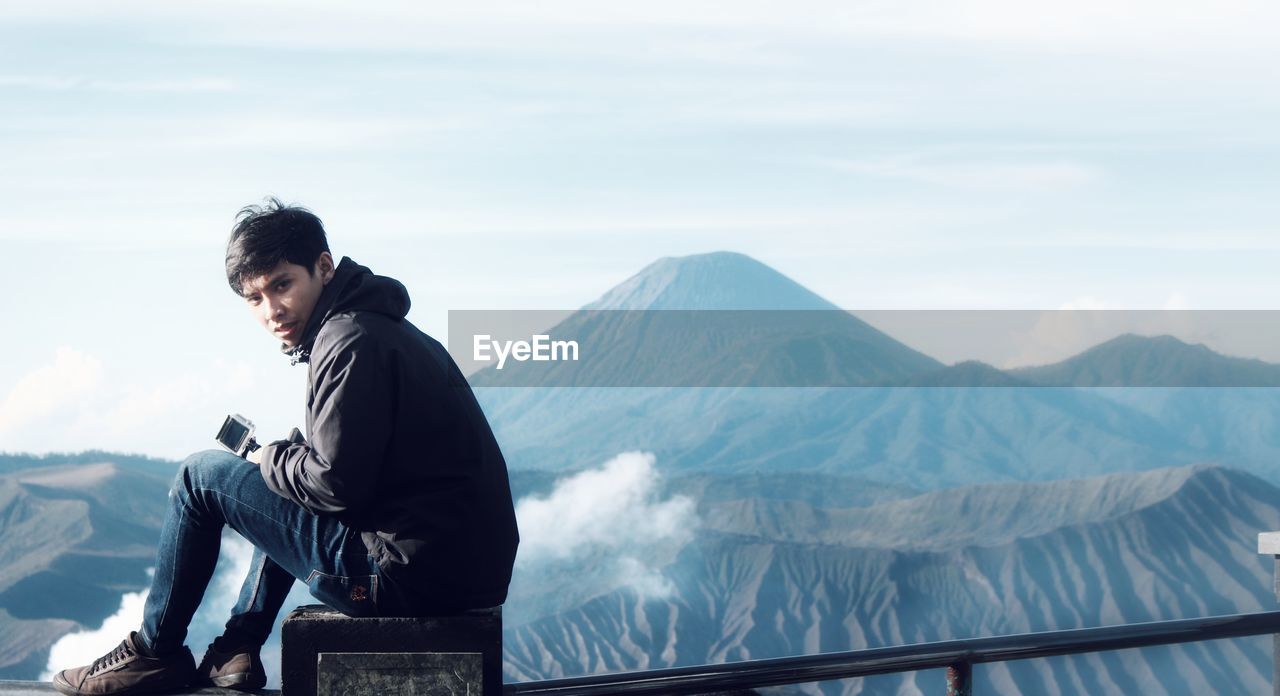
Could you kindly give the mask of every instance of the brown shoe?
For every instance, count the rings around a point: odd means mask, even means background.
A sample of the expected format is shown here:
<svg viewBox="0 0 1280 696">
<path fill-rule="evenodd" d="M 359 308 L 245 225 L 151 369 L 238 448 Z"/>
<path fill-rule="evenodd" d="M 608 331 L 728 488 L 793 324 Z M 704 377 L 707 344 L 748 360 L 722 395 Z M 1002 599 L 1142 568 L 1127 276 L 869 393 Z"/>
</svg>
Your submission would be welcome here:
<svg viewBox="0 0 1280 696">
<path fill-rule="evenodd" d="M 102 696 L 144 694 L 180 689 L 189 682 L 194 671 L 194 658 L 186 647 L 174 655 L 162 657 L 148 657 L 139 650 L 137 631 L 131 633 L 115 649 L 87 666 L 64 670 L 54 676 L 52 683 L 59 692 L 72 696 Z"/>
<path fill-rule="evenodd" d="M 192 685 L 197 686 L 211 685 L 240 690 L 261 690 L 266 684 L 267 679 L 258 648 L 230 648 L 224 653 L 217 639 L 208 648 L 197 670 Z"/>
</svg>

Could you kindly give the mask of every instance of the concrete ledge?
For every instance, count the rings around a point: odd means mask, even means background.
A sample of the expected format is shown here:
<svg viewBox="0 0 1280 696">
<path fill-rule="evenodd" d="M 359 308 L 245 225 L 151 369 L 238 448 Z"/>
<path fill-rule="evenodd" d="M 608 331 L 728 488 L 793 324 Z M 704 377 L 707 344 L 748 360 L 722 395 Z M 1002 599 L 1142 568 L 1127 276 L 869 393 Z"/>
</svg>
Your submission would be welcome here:
<svg viewBox="0 0 1280 696">
<path fill-rule="evenodd" d="M 61 694 L 48 682 L 23 681 L 11 680 L 0 680 L 0 696 L 45 696 L 51 694 Z M 163 693 L 199 696 L 243 696 L 247 693 L 258 694 L 266 696 L 279 696 L 280 692 L 273 690 L 263 690 L 252 692 L 245 692 L 222 688 L 202 688 Z"/>
<path fill-rule="evenodd" d="M 322 696 L 352 693 L 433 695 L 463 693 L 475 696 L 498 696 L 502 691 L 502 630 L 501 607 L 469 611 L 453 616 L 351 618 L 323 605 L 304 605 L 287 614 L 281 629 L 281 676 L 282 696 Z"/>
<path fill-rule="evenodd" d="M 1280 532 L 1258 533 L 1258 553 L 1266 555 L 1280 555 Z"/>
</svg>

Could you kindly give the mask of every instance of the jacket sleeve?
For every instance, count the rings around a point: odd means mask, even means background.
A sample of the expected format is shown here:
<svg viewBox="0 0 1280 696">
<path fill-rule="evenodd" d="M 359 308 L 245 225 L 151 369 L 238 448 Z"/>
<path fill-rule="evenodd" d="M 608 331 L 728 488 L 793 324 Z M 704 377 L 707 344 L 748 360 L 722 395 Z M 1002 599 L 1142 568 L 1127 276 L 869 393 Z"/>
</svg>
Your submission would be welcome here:
<svg viewBox="0 0 1280 696">
<path fill-rule="evenodd" d="M 310 405 L 310 441 L 301 445 L 280 440 L 264 447 L 260 467 L 263 478 L 272 490 L 317 514 L 339 515 L 358 512 L 368 504 L 374 493 L 390 438 L 395 386 L 391 382 L 392 372 L 381 357 L 377 342 L 353 322 L 340 322 L 323 343 L 318 339 L 312 355 L 314 396 Z"/>
</svg>

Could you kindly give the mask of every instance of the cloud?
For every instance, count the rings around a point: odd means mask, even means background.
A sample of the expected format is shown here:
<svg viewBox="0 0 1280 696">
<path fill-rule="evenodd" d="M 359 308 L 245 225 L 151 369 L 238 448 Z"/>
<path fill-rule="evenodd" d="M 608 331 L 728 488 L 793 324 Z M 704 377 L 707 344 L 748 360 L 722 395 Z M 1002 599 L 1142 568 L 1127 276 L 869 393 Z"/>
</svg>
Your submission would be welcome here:
<svg viewBox="0 0 1280 696">
<path fill-rule="evenodd" d="M 945 161 L 913 154 L 871 159 L 825 160 L 824 164 L 840 171 L 885 178 L 902 179 L 949 187 L 976 190 L 1054 191 L 1076 188 L 1090 184 L 1101 178 L 1101 174 L 1096 168 L 1069 161 L 1014 162 L 978 160 L 964 161 Z"/>
<path fill-rule="evenodd" d="M 57 349 L 51 363 L 38 367 L 21 376 L 0 405 L 0 450 L 41 452 L 96 448 L 135 451 L 141 449 L 164 456 L 181 458 L 199 446 L 211 444 L 212 435 L 222 417 L 264 382 L 247 363 L 216 358 L 200 366 L 187 366 L 180 370 L 158 370 L 127 377 L 128 367 L 107 368 L 95 357 L 66 347 Z M 261 425 L 271 425 L 269 412 L 264 414 Z"/>
<path fill-rule="evenodd" d="M 482 41 L 485 27 L 494 46 L 539 29 L 580 27 L 582 31 L 599 32 L 612 27 L 730 28 L 786 33 L 809 31 L 837 37 L 914 37 L 961 41 L 1002 41 L 1052 50 L 1067 46 L 1103 46 L 1135 52 L 1160 47 L 1175 51 L 1181 45 L 1215 45 L 1231 50 L 1230 38 L 1261 43 L 1277 16 L 1275 4 L 1260 0 L 1237 0 L 1232 3 L 1192 0 L 1174 5 L 1151 0 L 1110 3 L 1104 0 L 1080 0 L 1068 4 L 1002 0 L 971 0 L 964 4 L 936 0 L 911 0 L 898 3 L 841 3 L 835 0 L 813 0 L 784 4 L 718 0 L 692 4 L 668 0 L 626 4 L 560 0 L 543 3 L 488 3 L 463 6 L 389 1 L 358 10 L 344 3 L 276 3 L 265 7 L 250 3 L 173 4 L 136 2 L 104 4 L 75 0 L 65 3 L 22 5 L 5 15 L 6 24 L 32 20 L 103 21 L 122 18 L 138 18 L 185 28 L 182 36 L 224 36 L 225 40 L 293 45 L 383 47 L 422 43 L 422 35 L 461 41 Z M 302 31 L 279 32 L 280 20 L 287 19 Z"/>
<path fill-rule="evenodd" d="M 188 372 L 177 375 L 167 381 L 146 386 L 130 385 L 118 397 L 115 404 L 98 416 L 87 417 L 79 427 L 91 426 L 109 432 L 144 431 L 159 418 L 207 403 L 217 396 L 244 392 L 252 386 L 252 370 L 245 364 L 229 364 L 217 360 L 212 368 L 201 373 Z"/>
<path fill-rule="evenodd" d="M 530 496 L 519 501 L 516 511 L 522 537 L 519 562 L 529 563 L 545 558 L 565 558 L 579 554 L 587 547 L 620 548 L 661 541 L 687 539 L 694 514 L 694 502 L 686 496 L 676 496 L 664 501 L 656 500 L 655 486 L 658 478 L 654 468 L 654 454 L 629 451 L 611 459 L 600 468 L 582 472 L 559 482 L 547 497 Z"/>
<path fill-rule="evenodd" d="M 679 495 L 663 500 L 658 498 L 655 458 L 652 453 L 626 452 L 608 461 L 599 468 L 585 471 L 559 481 L 546 497 L 531 496 L 519 500 L 516 511 L 521 537 L 517 566 L 524 569 L 543 564 L 570 562 L 568 569 L 576 562 L 608 563 L 615 585 L 629 585 L 646 596 L 668 596 L 674 588 L 661 571 L 645 561 L 657 549 L 679 548 L 690 540 L 698 522 L 692 498 Z"/>
<path fill-rule="evenodd" d="M 673 596 L 676 590 L 674 584 L 658 570 L 650 567 L 638 559 L 627 556 L 617 559 L 616 566 L 619 576 L 627 579 L 627 584 L 645 597 L 654 598 L 665 598 Z"/>
<path fill-rule="evenodd" d="M 720 0 L 693 4 L 669 0 L 641 3 L 594 3 L 581 0 L 557 0 L 539 3 L 502 2 L 461 5 L 388 1 L 358 8 L 338 2 L 280 2 L 265 7 L 245 2 L 159 4 L 137 0 L 107 4 L 76 1 L 24 5 L 6 13 L 4 23 L 37 21 L 98 22 L 127 19 L 167 28 L 178 27 L 180 40 L 217 38 L 229 43 L 276 46 L 382 49 L 431 43 L 475 43 L 506 49 L 539 36 L 550 42 L 569 30 L 606 35 L 615 29 L 651 35 L 656 27 L 674 30 L 726 28 L 783 35 L 917 39 L 1010 44 L 1042 51 L 1097 48 L 1134 53 L 1208 47 L 1227 52 L 1241 51 L 1243 46 L 1265 48 L 1270 38 L 1267 29 L 1279 18 L 1275 4 L 1259 0 L 1237 0 L 1229 3 L 1195 0 L 1173 4 L 1148 0 L 1117 3 L 1104 0 L 1080 0 L 1070 3 L 1021 2 L 1013 0 L 972 0 L 962 3 L 927 0 L 863 3 L 816 0 L 785 4 Z M 280 32 L 281 21 L 288 21 L 292 31 Z"/>
<path fill-rule="evenodd" d="M 85 665 L 112 650 L 132 631 L 139 628 L 143 616 L 147 591 L 125 593 L 116 613 L 106 619 L 98 629 L 68 634 L 57 641 L 50 650 L 46 671 L 39 677 L 39 681 L 50 681 L 55 673 L 64 669 Z"/>
<path fill-rule="evenodd" d="M 55 91 L 82 90 L 119 93 L 151 93 L 174 94 L 217 92 L 232 92 L 238 89 L 238 84 L 232 80 L 221 78 L 187 78 L 171 80 L 110 80 L 67 77 L 23 75 L 0 76 L 0 88 L 20 88 Z"/>
<path fill-rule="evenodd" d="M 98 358 L 68 347 L 58 347 L 55 353 L 53 363 L 39 367 L 20 378 L 0 405 L 0 433 L 14 431 L 30 423 L 73 405 L 96 391 L 102 380 L 103 368 Z"/>
<path fill-rule="evenodd" d="M 198 611 L 190 624 L 186 643 L 193 651 L 198 661 L 202 653 L 200 647 L 208 644 L 221 632 L 231 609 L 236 602 L 242 582 L 248 572 L 252 558 L 253 547 L 238 535 L 228 532 L 223 539 L 218 564 L 213 578 Z M 138 630 L 141 624 L 149 590 L 124 593 L 119 609 L 97 628 L 65 635 L 52 646 L 45 671 L 40 677 L 40 681 L 49 681 L 56 672 L 69 668 L 88 664 L 113 649 L 132 631 Z M 154 576 L 154 568 L 148 568 L 148 576 Z"/>
</svg>

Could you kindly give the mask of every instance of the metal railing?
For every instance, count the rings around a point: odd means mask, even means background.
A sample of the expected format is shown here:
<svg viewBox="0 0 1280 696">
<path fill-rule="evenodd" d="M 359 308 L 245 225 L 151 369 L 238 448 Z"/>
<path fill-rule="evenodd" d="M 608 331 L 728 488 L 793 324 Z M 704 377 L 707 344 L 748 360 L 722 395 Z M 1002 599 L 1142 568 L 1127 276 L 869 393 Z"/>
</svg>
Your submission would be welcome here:
<svg viewBox="0 0 1280 696">
<path fill-rule="evenodd" d="M 1264 612 L 1097 627 L 935 642 L 793 657 L 754 660 L 732 663 L 618 673 L 510 684 L 504 686 L 504 694 L 576 696 L 607 694 L 692 694 L 850 678 L 937 668 L 947 668 L 947 696 L 970 696 L 972 665 L 976 664 L 1125 649 L 1280 633 L 1280 611 Z"/>
</svg>

